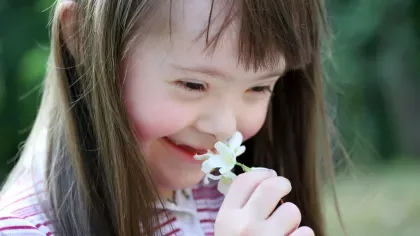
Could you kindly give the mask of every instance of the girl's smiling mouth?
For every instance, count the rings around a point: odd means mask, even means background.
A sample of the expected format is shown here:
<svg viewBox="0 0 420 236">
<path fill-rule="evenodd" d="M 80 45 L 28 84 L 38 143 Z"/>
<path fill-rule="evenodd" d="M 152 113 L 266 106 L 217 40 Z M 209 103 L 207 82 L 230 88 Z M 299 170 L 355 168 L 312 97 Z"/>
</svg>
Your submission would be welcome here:
<svg viewBox="0 0 420 236">
<path fill-rule="evenodd" d="M 206 153 L 208 150 L 204 148 L 196 148 L 186 144 L 182 144 L 182 143 L 171 139 L 168 137 L 163 137 L 163 140 L 166 145 L 164 146 L 166 146 L 180 154 L 182 154 L 180 156 L 189 161 L 196 162 L 198 161 L 194 159 L 194 155 L 198 154 L 199 155 Z"/>
</svg>

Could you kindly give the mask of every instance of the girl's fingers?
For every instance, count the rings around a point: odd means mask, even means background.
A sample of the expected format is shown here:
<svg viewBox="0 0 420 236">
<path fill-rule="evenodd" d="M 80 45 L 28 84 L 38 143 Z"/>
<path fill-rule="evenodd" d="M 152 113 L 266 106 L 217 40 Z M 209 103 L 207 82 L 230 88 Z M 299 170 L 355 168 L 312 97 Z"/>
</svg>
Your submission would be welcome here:
<svg viewBox="0 0 420 236">
<path fill-rule="evenodd" d="M 291 236 L 315 236 L 314 232 L 311 228 L 304 226 L 305 227 L 301 227 L 296 230 L 290 234 L 288 235 Z"/>
<path fill-rule="evenodd" d="M 258 186 L 251 196 L 250 198 L 243 208 L 245 212 L 249 212 L 254 219 L 260 220 L 267 219 L 273 211 L 283 197 L 288 194 L 291 190 L 291 186 L 290 181 L 283 177 L 267 178 L 260 184 Z"/>
<path fill-rule="evenodd" d="M 280 233 L 277 235 L 287 235 L 294 231 L 299 225 L 301 221 L 301 215 L 300 211 L 296 205 L 290 202 L 286 202 L 276 209 L 272 215 L 267 219 L 266 223 L 266 227 L 269 229 L 275 230 Z"/>
<path fill-rule="evenodd" d="M 271 177 L 276 176 L 275 172 L 268 169 L 257 169 L 259 170 L 254 170 L 246 173 L 240 174 L 232 183 L 220 209 L 221 210 L 228 208 L 242 208 L 248 200 L 251 195 L 261 182 Z"/>
</svg>

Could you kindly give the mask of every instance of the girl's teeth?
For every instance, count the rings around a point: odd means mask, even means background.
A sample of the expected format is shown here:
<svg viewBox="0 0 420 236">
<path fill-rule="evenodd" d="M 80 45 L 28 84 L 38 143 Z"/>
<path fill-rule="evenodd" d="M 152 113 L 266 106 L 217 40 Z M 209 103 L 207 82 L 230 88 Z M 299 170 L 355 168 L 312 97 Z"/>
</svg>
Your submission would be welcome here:
<svg viewBox="0 0 420 236">
<path fill-rule="evenodd" d="M 207 152 L 203 150 L 199 151 L 197 151 L 197 154 L 200 155 L 205 154 Z"/>
<path fill-rule="evenodd" d="M 194 152 L 199 155 L 205 154 L 207 151 L 203 150 L 197 150 L 189 146 L 185 145 L 177 145 L 180 147 L 192 152 Z"/>
<path fill-rule="evenodd" d="M 179 142 L 175 140 L 170 140 L 176 145 L 180 145 L 180 143 Z"/>
<path fill-rule="evenodd" d="M 172 142 L 176 145 L 185 149 L 189 150 L 193 152 L 195 152 L 199 155 L 205 154 L 208 151 L 204 150 L 197 150 L 187 145 L 185 145 L 175 140 L 169 140 Z M 216 150 L 211 150 L 214 151 Z"/>
</svg>

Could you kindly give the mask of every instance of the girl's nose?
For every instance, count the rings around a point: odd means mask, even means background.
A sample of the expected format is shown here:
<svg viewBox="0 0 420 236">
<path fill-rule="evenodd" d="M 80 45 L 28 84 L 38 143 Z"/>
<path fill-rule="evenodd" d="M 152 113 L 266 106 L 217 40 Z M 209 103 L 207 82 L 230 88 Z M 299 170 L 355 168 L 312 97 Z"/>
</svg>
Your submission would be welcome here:
<svg viewBox="0 0 420 236">
<path fill-rule="evenodd" d="M 212 109 L 211 113 L 207 114 L 197 121 L 196 128 L 201 132 L 209 134 L 215 137 L 216 140 L 225 140 L 231 136 L 235 132 L 237 128 L 236 114 L 234 113 L 232 109 L 228 109 L 219 107 L 219 109 Z"/>
</svg>

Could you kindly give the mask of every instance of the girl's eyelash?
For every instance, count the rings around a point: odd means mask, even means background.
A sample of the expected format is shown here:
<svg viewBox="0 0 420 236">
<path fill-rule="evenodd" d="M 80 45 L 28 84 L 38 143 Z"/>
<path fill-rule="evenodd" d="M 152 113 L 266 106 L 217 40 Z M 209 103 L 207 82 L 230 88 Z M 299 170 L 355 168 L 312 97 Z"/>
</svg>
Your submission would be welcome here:
<svg viewBox="0 0 420 236">
<path fill-rule="evenodd" d="M 199 92 L 203 92 L 206 90 L 206 86 L 204 84 L 192 82 L 184 81 L 177 81 L 175 84 L 183 89 L 188 91 Z M 270 93 L 272 93 L 272 88 L 271 90 L 270 86 L 255 86 L 250 89 L 250 92 L 253 92 L 261 94 Z"/>
<path fill-rule="evenodd" d="M 257 87 L 253 87 L 249 90 L 251 90 L 251 92 L 262 93 L 262 94 L 267 93 L 271 93 L 273 92 L 271 88 L 269 87 L 271 86 L 255 86 Z"/>
<path fill-rule="evenodd" d="M 174 84 L 188 91 L 199 92 L 204 92 L 206 89 L 205 85 L 201 84 L 202 83 L 188 82 L 182 81 L 178 81 Z"/>
</svg>

